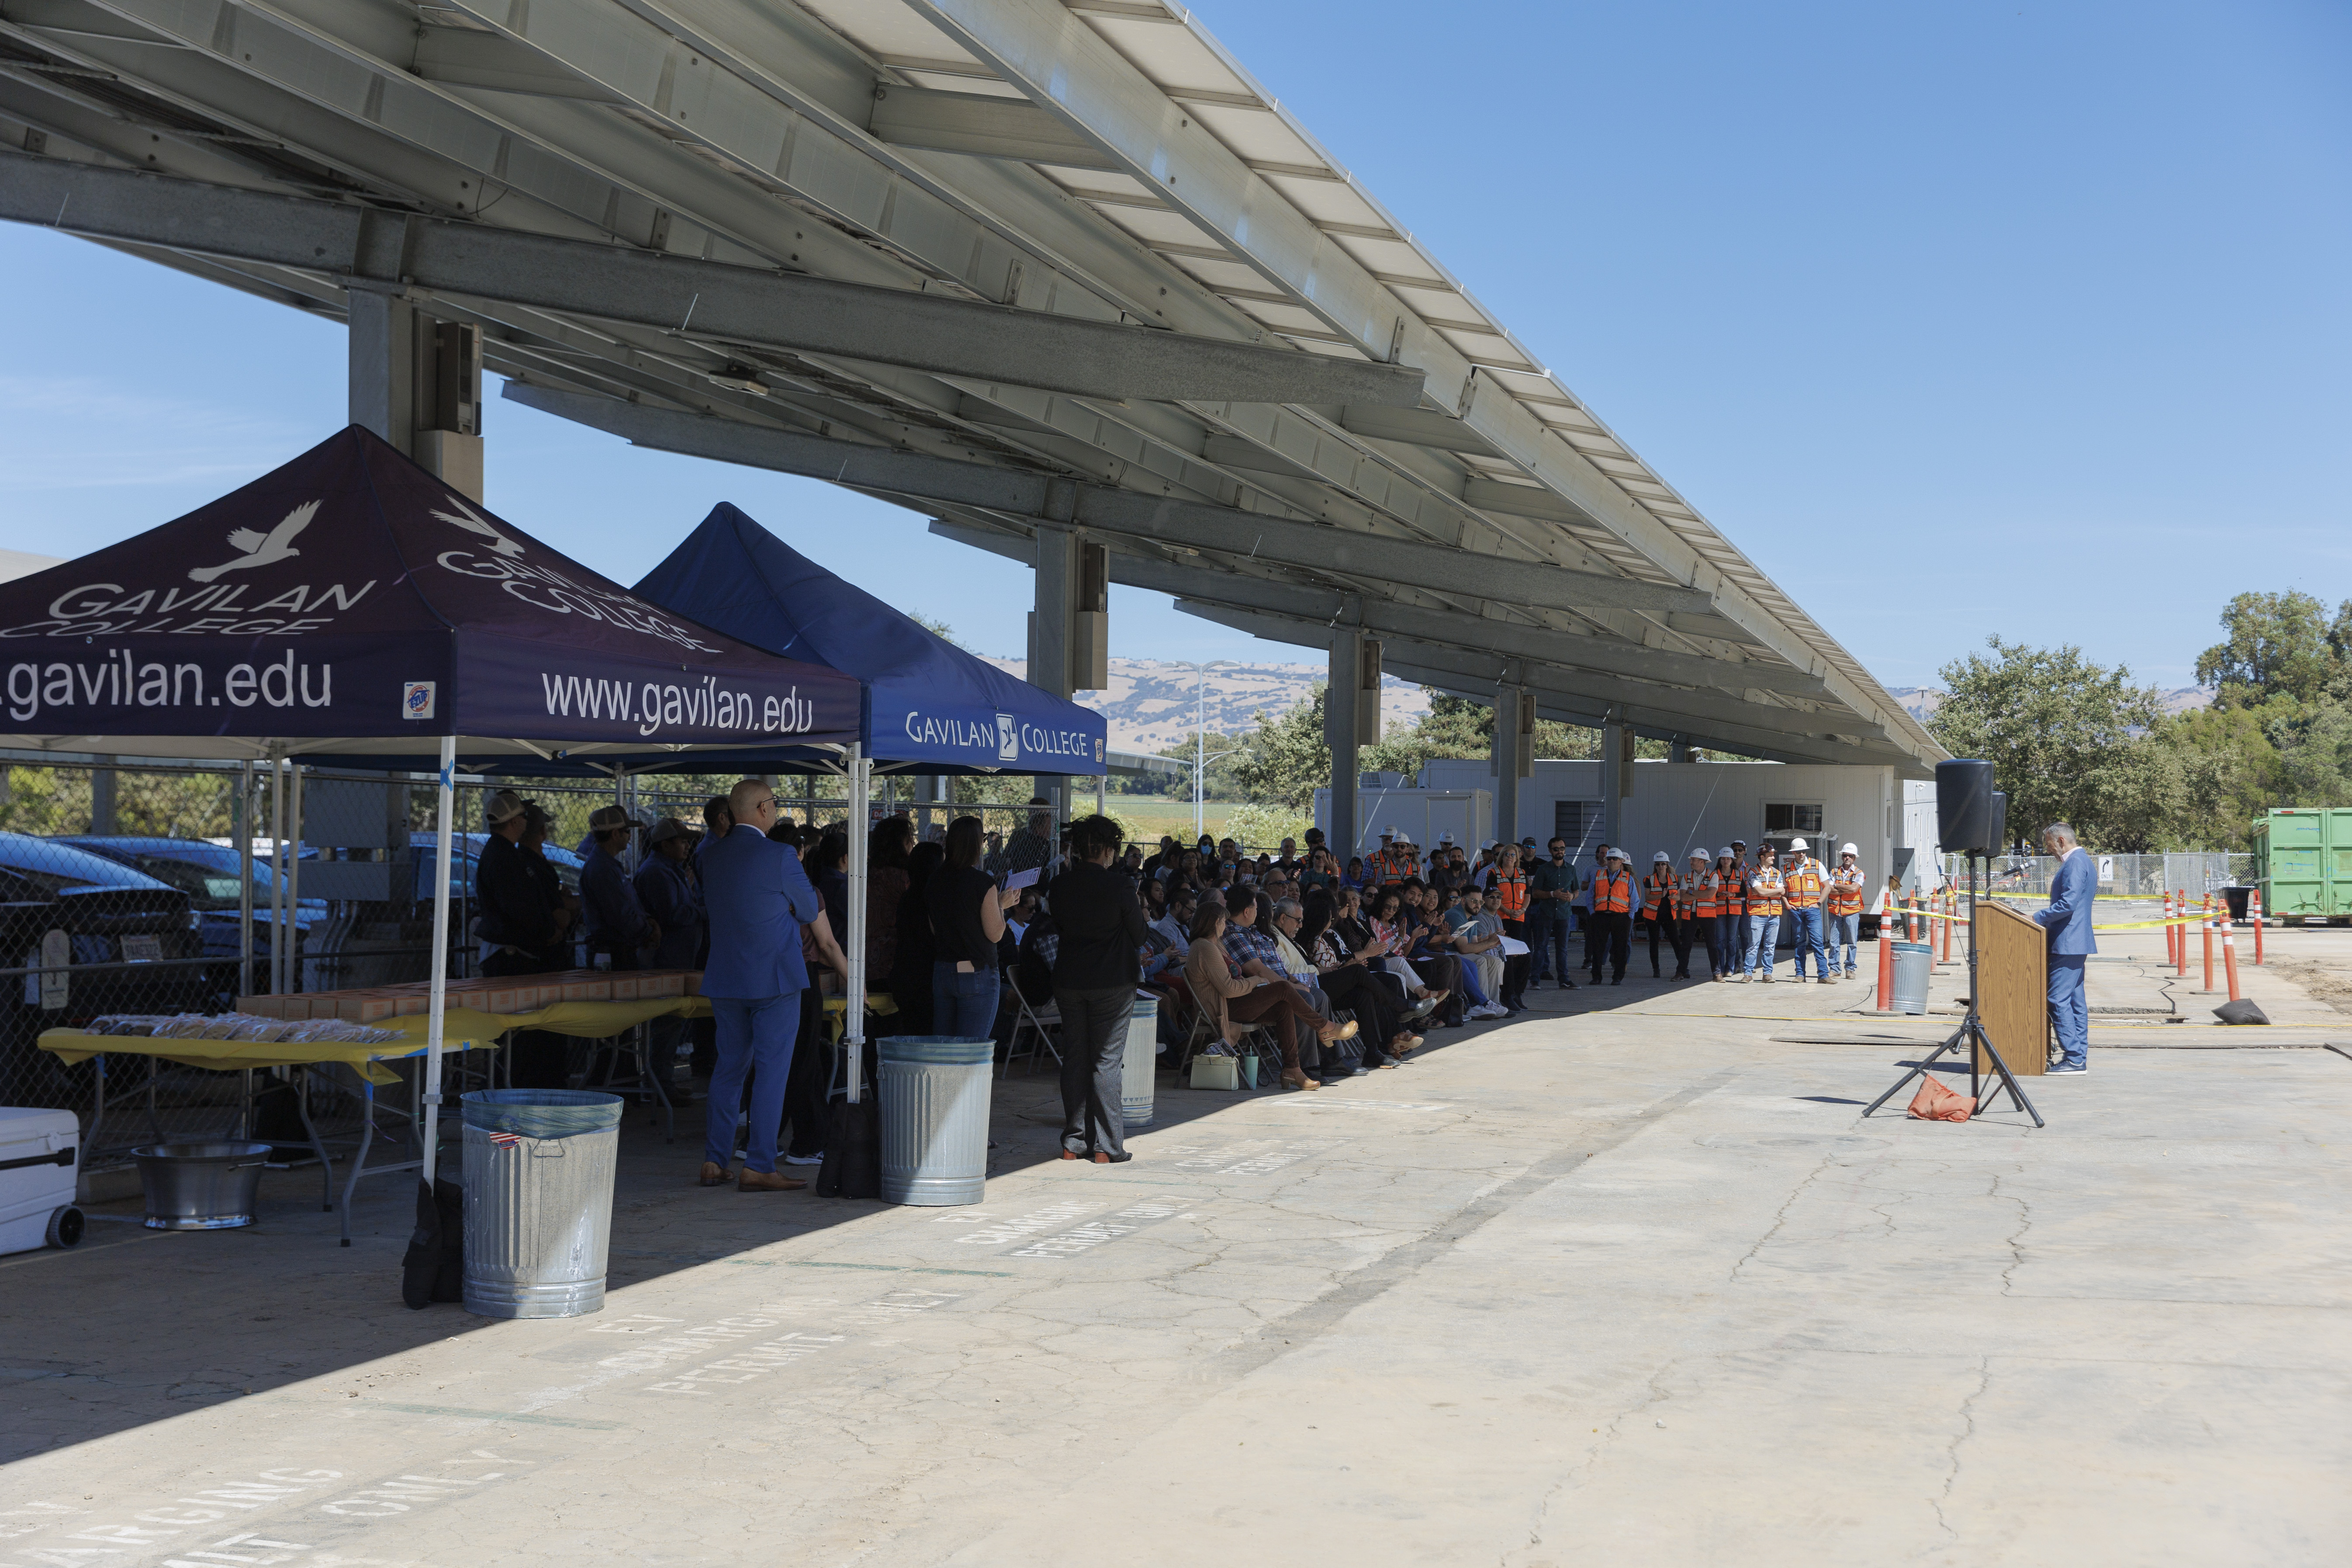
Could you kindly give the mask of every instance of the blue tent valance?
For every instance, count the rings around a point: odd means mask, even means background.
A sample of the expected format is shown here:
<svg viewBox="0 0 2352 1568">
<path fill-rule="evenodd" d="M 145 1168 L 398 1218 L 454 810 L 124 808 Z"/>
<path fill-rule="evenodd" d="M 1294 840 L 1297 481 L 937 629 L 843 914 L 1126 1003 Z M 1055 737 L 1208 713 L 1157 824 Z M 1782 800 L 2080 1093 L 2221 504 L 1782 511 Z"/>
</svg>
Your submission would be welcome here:
<svg viewBox="0 0 2352 1568">
<path fill-rule="evenodd" d="M 722 501 L 666 560 L 634 587 L 634 594 L 729 637 L 786 658 L 819 663 L 865 683 L 863 738 L 869 757 L 931 771 L 1089 775 L 1104 773 L 1106 725 L 1100 714 L 1031 686 L 934 635 L 907 616 L 795 552 L 736 507 Z"/>
</svg>

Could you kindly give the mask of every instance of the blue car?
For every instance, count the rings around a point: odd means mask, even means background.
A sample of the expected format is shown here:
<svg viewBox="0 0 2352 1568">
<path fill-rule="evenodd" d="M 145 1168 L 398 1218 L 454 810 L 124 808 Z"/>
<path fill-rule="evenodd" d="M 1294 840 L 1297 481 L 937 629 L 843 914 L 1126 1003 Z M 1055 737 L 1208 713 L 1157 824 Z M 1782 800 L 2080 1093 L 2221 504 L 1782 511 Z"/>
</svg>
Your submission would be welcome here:
<svg viewBox="0 0 2352 1568">
<path fill-rule="evenodd" d="M 69 836 L 47 841 L 70 846 L 136 870 L 185 894 L 198 919 L 204 956 L 236 958 L 241 952 L 239 929 L 240 857 L 235 848 L 199 839 L 159 837 Z M 270 952 L 270 900 L 276 872 L 266 859 L 257 858 L 253 866 L 253 942 L 256 959 L 266 959 Z M 300 898 L 292 919 L 305 933 L 328 914 L 325 900 Z"/>
<path fill-rule="evenodd" d="M 488 836 L 481 832 L 452 835 L 455 866 L 448 894 L 454 905 L 471 899 L 478 858 Z M 435 833 L 419 831 L 411 835 L 412 855 L 416 867 L 415 895 L 420 903 L 429 902 L 433 895 L 432 867 L 438 848 Z M 551 843 L 541 847 L 542 857 L 553 867 L 566 891 L 577 895 L 584 862 L 581 858 Z"/>
<path fill-rule="evenodd" d="M 201 967 L 163 963 L 202 957 L 196 916 L 184 891 L 127 865 L 55 839 L 0 832 L 0 950 L 11 966 L 37 966 L 50 932 L 61 933 L 68 963 L 78 965 L 130 965 L 67 975 L 61 990 L 31 974 L 5 993 L 12 1033 L 76 1022 L 109 1011 L 176 1011 L 196 1005 L 205 987 Z"/>
</svg>

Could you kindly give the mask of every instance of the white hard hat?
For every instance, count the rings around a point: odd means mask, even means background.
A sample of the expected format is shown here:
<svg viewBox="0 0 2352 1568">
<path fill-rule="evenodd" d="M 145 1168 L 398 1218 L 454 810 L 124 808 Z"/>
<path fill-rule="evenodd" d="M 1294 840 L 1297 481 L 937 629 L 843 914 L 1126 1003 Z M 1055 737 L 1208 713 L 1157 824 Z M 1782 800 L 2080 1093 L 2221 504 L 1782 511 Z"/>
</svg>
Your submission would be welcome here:
<svg viewBox="0 0 2352 1568">
<path fill-rule="evenodd" d="M 1381 830 L 1381 837 L 1392 838 L 1400 837 L 1399 829 L 1391 826 Z"/>
<path fill-rule="evenodd" d="M 1710 858 L 1708 852 L 1702 847 L 1695 848 L 1688 852 L 1686 858 L 1705 862 Z"/>
<path fill-rule="evenodd" d="M 1437 842 L 1443 846 L 1451 846 L 1454 842 L 1454 836 L 1449 832 L 1441 832 Z"/>
<path fill-rule="evenodd" d="M 1605 851 L 1605 858 L 1628 859 L 1628 855 L 1623 849 L 1612 847 Z"/>
<path fill-rule="evenodd" d="M 1792 853 L 1808 850 L 1808 841 L 1804 838 L 1801 837 L 1790 839 L 1790 848 Z"/>
<path fill-rule="evenodd" d="M 1654 853 L 1654 863 L 1671 863 L 1671 858 L 1667 852 L 1661 850 Z"/>
<path fill-rule="evenodd" d="M 1718 858 L 1736 858 L 1736 850 L 1731 847 L 1726 847 L 1718 852 Z"/>
<path fill-rule="evenodd" d="M 1859 851 L 1855 843 L 1848 842 L 1841 847 L 1840 854 L 1844 855 L 1852 855 L 1858 856 Z"/>
</svg>

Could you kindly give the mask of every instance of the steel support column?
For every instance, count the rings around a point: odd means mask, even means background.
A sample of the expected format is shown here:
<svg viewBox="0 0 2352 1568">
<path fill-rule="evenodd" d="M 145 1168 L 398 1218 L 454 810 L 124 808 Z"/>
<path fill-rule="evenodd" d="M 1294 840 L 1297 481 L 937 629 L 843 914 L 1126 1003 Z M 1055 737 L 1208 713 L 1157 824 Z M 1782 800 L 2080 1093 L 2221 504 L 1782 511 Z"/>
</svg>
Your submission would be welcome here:
<svg viewBox="0 0 2352 1568">
<path fill-rule="evenodd" d="M 1494 837 L 1500 842 L 1516 842 L 1520 836 L 1519 800 L 1521 781 L 1532 775 L 1532 700 L 1522 685 L 1506 684 L 1496 690 L 1493 711 L 1494 722 L 1489 767 L 1494 775 Z"/>
<path fill-rule="evenodd" d="M 430 319 L 396 292 L 354 286 L 348 290 L 349 419 L 372 431 L 478 504 L 485 499 L 480 408 L 481 338 L 476 326 Z"/>
<path fill-rule="evenodd" d="M 1030 617 L 1026 678 L 1029 683 L 1066 700 L 1072 693 L 1070 672 L 1077 600 L 1081 534 L 1071 529 L 1042 527 L 1037 530 L 1034 563 L 1034 607 Z M 1049 802 L 1058 822 L 1063 819 L 1070 795 L 1066 780 L 1037 780 L 1035 791 Z"/>
<path fill-rule="evenodd" d="M 1601 759 L 1603 832 L 1605 843 L 1613 847 L 1625 848 L 1622 842 L 1623 816 L 1622 802 L 1633 793 L 1633 754 L 1634 733 L 1624 721 L 1623 707 L 1612 704 L 1601 730 Z"/>
<path fill-rule="evenodd" d="M 1379 739 L 1380 643 L 1366 637 L 1360 626 L 1342 626 L 1331 629 L 1325 707 L 1325 733 L 1331 755 L 1327 844 L 1342 865 L 1356 852 L 1360 825 L 1357 821 L 1358 749 Z"/>
</svg>

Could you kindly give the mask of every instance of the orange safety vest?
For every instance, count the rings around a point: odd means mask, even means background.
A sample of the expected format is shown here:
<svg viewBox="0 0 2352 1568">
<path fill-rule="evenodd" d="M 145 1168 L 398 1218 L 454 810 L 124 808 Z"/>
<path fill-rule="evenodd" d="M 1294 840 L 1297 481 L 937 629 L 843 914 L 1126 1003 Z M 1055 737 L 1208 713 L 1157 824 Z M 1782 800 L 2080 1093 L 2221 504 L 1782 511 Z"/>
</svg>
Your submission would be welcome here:
<svg viewBox="0 0 2352 1568">
<path fill-rule="evenodd" d="M 1597 913 L 1628 913 L 1632 910 L 1633 880 L 1629 873 L 1620 872 L 1613 875 L 1604 872 L 1596 877 L 1591 884 L 1592 910 Z"/>
<path fill-rule="evenodd" d="M 1808 857 L 1784 875 L 1789 907 L 1799 909 L 1815 908 L 1821 903 L 1826 881 L 1826 874 L 1819 860 Z"/>
<path fill-rule="evenodd" d="M 1529 892 L 1528 879 L 1524 874 L 1497 875 L 1493 878 L 1489 891 L 1497 912 L 1502 919 L 1512 921 L 1524 921 L 1529 905 Z"/>
<path fill-rule="evenodd" d="M 1646 921 L 1670 917 L 1670 897 L 1675 886 L 1675 878 L 1671 870 L 1662 872 L 1654 868 L 1643 879 L 1644 901 L 1642 916 Z"/>
<path fill-rule="evenodd" d="M 1678 906 L 1687 918 L 1712 919 L 1719 913 L 1719 900 L 1716 893 L 1712 872 L 1684 872 L 1678 881 Z"/>
<path fill-rule="evenodd" d="M 1786 886 L 1782 874 L 1775 868 L 1759 868 L 1749 874 L 1748 881 L 1748 912 L 1761 918 L 1773 918 L 1781 914 Z"/>
<path fill-rule="evenodd" d="M 1409 851 L 1391 848 L 1379 851 L 1374 858 L 1383 883 L 1397 883 L 1418 876 L 1418 859 Z"/>
<path fill-rule="evenodd" d="M 1836 916 L 1861 913 L 1864 901 L 1865 874 L 1859 868 L 1832 869 L 1829 874 L 1827 906 L 1830 914 Z"/>
<path fill-rule="evenodd" d="M 1698 915 L 1698 920 L 1713 920 L 1724 911 L 1724 880 L 1711 868 L 1685 879 L 1691 892 L 1691 912 Z"/>
<path fill-rule="evenodd" d="M 1745 892 L 1748 871 L 1744 862 L 1736 859 L 1727 872 L 1719 872 L 1723 900 L 1720 913 L 1737 918 L 1746 914 Z"/>
</svg>

